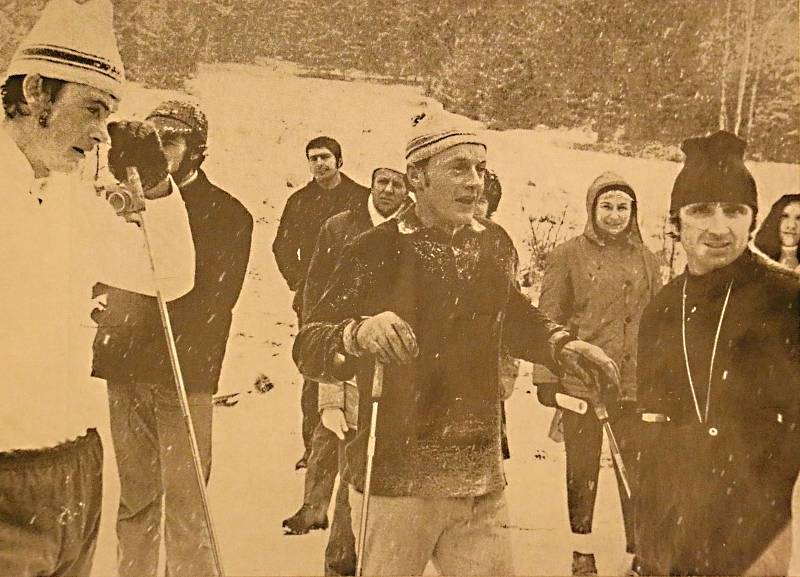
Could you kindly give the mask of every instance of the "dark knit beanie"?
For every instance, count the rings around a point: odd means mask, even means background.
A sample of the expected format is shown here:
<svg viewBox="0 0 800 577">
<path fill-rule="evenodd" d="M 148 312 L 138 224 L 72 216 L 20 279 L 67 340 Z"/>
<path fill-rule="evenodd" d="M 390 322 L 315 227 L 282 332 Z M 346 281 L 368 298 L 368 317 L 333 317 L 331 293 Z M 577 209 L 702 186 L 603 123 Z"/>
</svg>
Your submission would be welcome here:
<svg viewBox="0 0 800 577">
<path fill-rule="evenodd" d="M 686 139 L 681 146 L 686 156 L 684 167 L 678 175 L 674 184 L 671 197 L 670 212 L 675 212 L 684 206 L 695 203 L 714 202 L 723 202 L 748 205 L 757 213 L 757 189 L 754 179 L 746 167 L 743 158 L 746 142 L 730 132 L 719 131 L 710 136 Z"/>
</svg>

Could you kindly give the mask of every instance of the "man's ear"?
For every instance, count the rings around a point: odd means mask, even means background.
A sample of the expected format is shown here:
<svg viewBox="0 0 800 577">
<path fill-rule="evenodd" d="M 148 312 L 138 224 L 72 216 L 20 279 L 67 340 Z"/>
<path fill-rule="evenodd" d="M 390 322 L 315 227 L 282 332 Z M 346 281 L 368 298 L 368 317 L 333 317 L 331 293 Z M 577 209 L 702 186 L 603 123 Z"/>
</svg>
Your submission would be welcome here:
<svg viewBox="0 0 800 577">
<path fill-rule="evenodd" d="M 343 160 L 340 156 L 340 158 L 337 158 L 337 162 L 336 163 L 337 169 L 341 168 L 343 165 Z"/>
<path fill-rule="evenodd" d="M 28 74 L 23 80 L 22 86 L 23 96 L 27 104 L 29 113 L 34 113 L 50 108 L 50 98 L 43 88 L 43 78 L 38 74 Z"/>
<path fill-rule="evenodd" d="M 407 179 L 415 191 L 420 190 L 423 186 L 425 182 L 425 178 L 424 171 L 418 167 L 412 164 L 408 164 L 406 173 Z"/>
</svg>

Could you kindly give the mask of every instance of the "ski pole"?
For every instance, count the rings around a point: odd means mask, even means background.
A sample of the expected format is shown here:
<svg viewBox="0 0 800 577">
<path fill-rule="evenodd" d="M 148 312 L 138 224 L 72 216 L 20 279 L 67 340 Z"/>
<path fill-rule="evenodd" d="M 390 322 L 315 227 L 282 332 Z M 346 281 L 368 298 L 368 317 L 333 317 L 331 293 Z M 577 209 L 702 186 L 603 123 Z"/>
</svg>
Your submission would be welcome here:
<svg viewBox="0 0 800 577">
<path fill-rule="evenodd" d="M 630 499 L 632 495 L 627 473 L 619 447 L 609 421 L 609 415 L 605 405 L 599 396 L 596 401 L 593 401 L 593 409 L 605 432 L 608 440 L 611 453 L 628 499 Z M 602 391 L 599 378 L 594 374 L 599 394 L 602 395 Z"/>
<path fill-rule="evenodd" d="M 220 553 L 208 502 L 204 476 L 194 427 L 189 409 L 189 405 L 167 306 L 159 287 L 157 272 L 143 209 L 139 214 L 141 228 L 144 238 L 155 285 L 157 301 L 168 349 L 179 402 L 190 443 L 194 468 L 210 543 L 217 576 L 222 577 L 224 573 L 222 567 Z M 132 188 L 132 193 L 140 199 L 144 198 L 141 182 L 138 171 L 134 166 L 126 168 L 128 185 Z"/>
<path fill-rule="evenodd" d="M 361 576 L 362 572 L 365 549 L 366 534 L 373 462 L 376 440 L 376 430 L 379 401 L 382 395 L 384 371 L 384 365 L 376 359 L 372 387 L 372 410 L 368 440 L 364 493 L 362 502 L 358 541 L 356 576 Z"/>
</svg>

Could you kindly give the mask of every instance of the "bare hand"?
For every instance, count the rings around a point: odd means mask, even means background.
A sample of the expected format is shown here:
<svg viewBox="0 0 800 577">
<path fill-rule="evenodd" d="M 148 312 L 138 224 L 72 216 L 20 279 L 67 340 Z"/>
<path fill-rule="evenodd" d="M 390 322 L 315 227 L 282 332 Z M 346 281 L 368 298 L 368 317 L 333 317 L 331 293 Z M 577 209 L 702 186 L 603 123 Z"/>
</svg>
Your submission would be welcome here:
<svg viewBox="0 0 800 577">
<path fill-rule="evenodd" d="M 587 384 L 597 386 L 601 385 L 594 378 L 593 373 L 599 375 L 603 382 L 612 386 L 616 391 L 620 391 L 620 372 L 615 362 L 599 347 L 587 342 L 579 340 L 569 341 L 562 349 L 559 361 L 567 370 Z"/>
<path fill-rule="evenodd" d="M 321 422 L 323 426 L 332 432 L 341 440 L 345 440 L 345 433 L 349 430 L 343 410 L 336 408 L 325 408 L 321 413 Z"/>
<path fill-rule="evenodd" d="M 354 336 L 358 347 L 373 355 L 381 362 L 385 364 L 409 364 L 418 354 L 418 347 L 416 338 L 410 325 L 392 311 L 386 311 L 362 321 Z"/>
</svg>

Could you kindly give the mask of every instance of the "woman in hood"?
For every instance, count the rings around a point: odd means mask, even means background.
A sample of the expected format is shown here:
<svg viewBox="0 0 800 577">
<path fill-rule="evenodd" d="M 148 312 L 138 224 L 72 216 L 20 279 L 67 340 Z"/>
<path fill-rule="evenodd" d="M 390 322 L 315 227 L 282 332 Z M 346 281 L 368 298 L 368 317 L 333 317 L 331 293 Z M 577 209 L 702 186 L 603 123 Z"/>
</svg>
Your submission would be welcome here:
<svg viewBox="0 0 800 577">
<path fill-rule="evenodd" d="M 590 538 L 596 494 L 603 434 L 602 426 L 593 408 L 605 403 L 629 475 L 636 463 L 635 438 L 638 419 L 635 407 L 637 390 L 636 377 L 636 358 L 639 320 L 646 305 L 661 286 L 658 262 L 654 254 L 644 246 L 637 220 L 637 199 L 632 187 L 619 175 L 608 172 L 598 177 L 588 189 L 586 202 L 588 218 L 583 234 L 557 246 L 549 256 L 538 307 L 552 319 L 567 326 L 574 335 L 603 348 L 619 367 L 622 377 L 619 398 L 598 398 L 587 385 L 567 375 L 560 379 L 561 392 L 590 401 L 590 409 L 583 415 L 566 410 L 555 418 L 562 418 L 567 458 L 567 484 L 569 516 L 575 543 L 572 566 L 573 575 L 591 575 L 597 572 Z M 633 564 L 634 545 L 632 508 L 617 472 L 629 558 Z"/>
<path fill-rule="evenodd" d="M 771 259 L 792 270 L 800 272 L 800 194 L 790 194 L 783 196 L 773 205 L 755 237 L 754 243 L 759 250 Z"/>
</svg>

